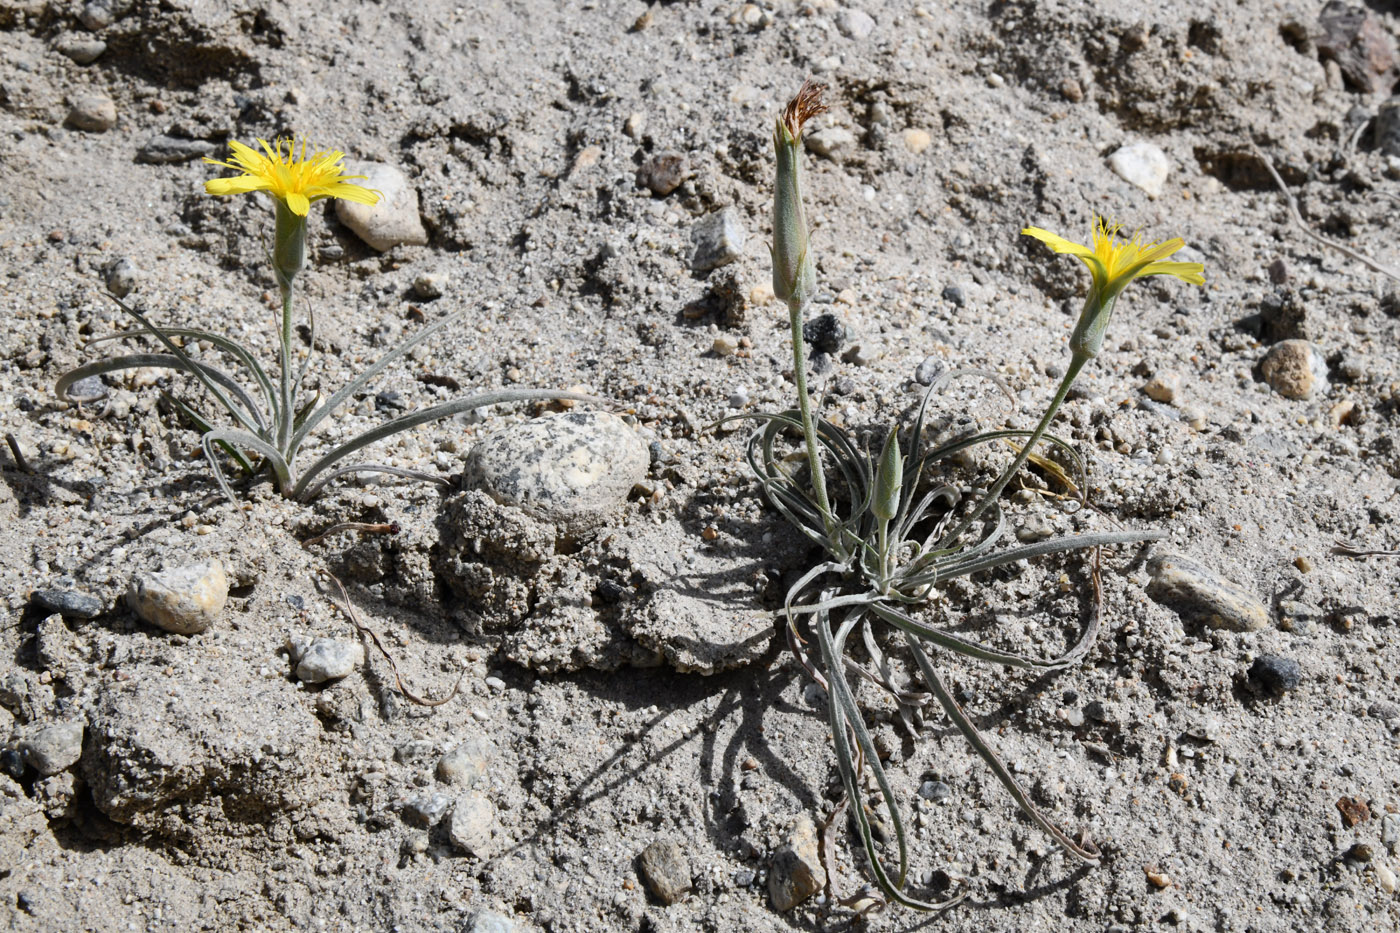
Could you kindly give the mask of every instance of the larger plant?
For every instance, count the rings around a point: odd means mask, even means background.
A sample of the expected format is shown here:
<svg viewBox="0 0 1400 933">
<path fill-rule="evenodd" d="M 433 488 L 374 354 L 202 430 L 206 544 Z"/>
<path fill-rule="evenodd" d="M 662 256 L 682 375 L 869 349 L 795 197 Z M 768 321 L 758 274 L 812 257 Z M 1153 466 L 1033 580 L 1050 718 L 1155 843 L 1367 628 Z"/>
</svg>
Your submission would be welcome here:
<svg viewBox="0 0 1400 933">
<path fill-rule="evenodd" d="M 825 689 L 838 768 L 862 844 L 878 887 L 887 899 L 918 909 L 947 907 L 905 894 L 908 860 L 906 830 L 895 795 L 869 734 L 848 671 L 876 684 L 906 706 L 919 699 L 895 683 L 876 628 L 889 627 L 933 697 L 1025 813 L 1074 857 L 1093 865 L 1100 853 L 1090 841 L 1072 839 L 1037 808 L 958 703 L 933 662 L 940 651 L 1001 666 L 1051 672 L 1076 664 L 1095 643 L 1098 611 L 1075 644 L 1058 658 L 1036 658 L 996 648 L 929 623 L 918 614 L 942 583 L 1015 562 L 1059 552 L 1146 541 L 1161 536 L 1152 530 L 1090 533 L 1001 548 L 1007 526 L 999 498 L 1008 484 L 1044 440 L 1063 452 L 1083 479 L 1083 466 L 1069 443 L 1046 432 L 1075 379 L 1100 350 L 1114 304 L 1125 287 L 1138 277 L 1167 273 L 1194 284 L 1204 283 L 1201 264 L 1167 261 L 1184 243 L 1179 239 L 1147 245 L 1137 236 L 1122 241 L 1117 227 L 1098 221 L 1091 248 L 1032 227 L 1022 231 L 1083 260 L 1093 279 L 1070 344 L 1071 362 L 1035 428 L 995 430 L 929 447 L 923 439 L 927 406 L 946 379 L 931 385 L 904 440 L 892 426 L 874 457 L 844 429 L 814 416 L 808 390 L 802 325 L 817 282 L 802 194 L 802 130 L 807 121 L 824 111 L 820 87 L 807 83 L 787 105 L 773 129 L 777 168 L 772 254 L 774 291 L 789 306 L 798 407 L 783 412 L 753 415 L 763 423 L 747 444 L 748 459 L 771 503 L 827 556 L 792 585 L 785 600 L 787 642 L 808 672 Z M 975 448 L 1009 441 L 1020 449 L 1014 459 L 978 497 L 968 502 L 957 485 L 929 479 L 953 471 L 953 458 Z M 893 825 L 897 856 L 892 865 L 876 849 L 871 814 L 862 803 L 861 774 L 870 769 Z M 804 469 L 795 469 L 782 440 L 797 431 L 805 448 Z M 853 660 L 847 645 L 857 632 L 870 657 L 870 667 Z M 798 623 L 804 617 L 818 651 L 810 657 Z"/>
<path fill-rule="evenodd" d="M 216 453 L 221 449 L 249 475 L 267 467 L 279 491 L 289 499 L 309 500 L 334 478 L 353 472 L 379 472 L 432 481 L 439 478 L 423 472 L 374 463 L 339 464 L 345 458 L 378 441 L 417 426 L 485 406 L 514 401 L 562 398 L 597 401 L 593 397 L 576 393 L 529 389 L 503 390 L 468 396 L 412 412 L 374 427 L 326 451 L 302 471 L 295 464 L 307 436 L 396 359 L 464 317 L 466 310 L 439 320 L 390 351 L 323 402 L 318 391 L 306 398 L 302 386 L 311 358 L 310 350 L 299 368 L 294 365 L 293 330 L 296 279 L 306 266 L 307 216 L 312 203 L 333 197 L 374 205 L 379 193 L 353 183 L 364 176 L 345 175 L 340 151 L 311 151 L 288 140 L 259 141 L 261 152 L 238 142 L 231 142 L 233 161 L 204 160 L 240 172 L 236 176 L 208 180 L 205 191 L 217 196 L 263 191 L 270 194 L 276 216 L 271 261 L 281 298 L 276 377 L 275 381 L 251 351 L 232 339 L 204 329 L 155 325 L 146 315 L 118 299 L 118 304 L 141 326 L 89 343 L 89 347 L 111 340 L 152 337 L 166 352 L 132 354 L 95 360 L 64 375 L 55 386 L 58 396 L 68 398 L 69 389 L 81 379 L 127 369 L 155 367 L 190 373 L 235 423 L 219 427 L 192 402 L 171 397 L 179 409 L 203 432 L 202 447 L 223 492 L 233 498 Z M 187 341 L 205 341 L 243 369 L 242 381 L 220 367 L 191 356 L 182 345 Z M 315 320 L 307 311 L 314 351 Z"/>
</svg>

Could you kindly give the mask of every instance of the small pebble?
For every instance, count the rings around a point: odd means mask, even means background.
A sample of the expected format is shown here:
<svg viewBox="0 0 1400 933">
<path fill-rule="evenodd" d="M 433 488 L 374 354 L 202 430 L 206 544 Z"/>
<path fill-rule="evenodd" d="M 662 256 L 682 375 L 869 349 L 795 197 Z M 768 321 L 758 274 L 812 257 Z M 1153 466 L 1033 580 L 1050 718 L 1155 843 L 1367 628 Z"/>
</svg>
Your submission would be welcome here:
<svg viewBox="0 0 1400 933">
<path fill-rule="evenodd" d="M 948 799 L 952 796 L 952 788 L 942 781 L 929 780 L 922 783 L 918 791 L 919 795 L 924 799 L 937 802 Z"/>
<path fill-rule="evenodd" d="M 354 183 L 379 192 L 380 200 L 375 204 L 363 204 L 342 199 L 334 200 L 337 218 L 360 239 L 373 249 L 381 253 L 398 245 L 424 245 L 429 241 L 419 213 L 419 195 L 408 176 L 396 166 L 374 162 L 346 162 L 346 174 L 366 176 Z"/>
<path fill-rule="evenodd" d="M 1376 864 L 1374 868 L 1377 884 L 1386 894 L 1394 894 L 1397 889 L 1397 878 L 1393 871 L 1384 864 Z"/>
<path fill-rule="evenodd" d="M 451 798 L 441 793 L 427 793 L 410 798 L 404 805 L 404 816 L 415 824 L 424 827 L 431 827 L 437 824 L 446 813 L 452 802 Z"/>
<path fill-rule="evenodd" d="M 107 43 L 95 37 L 75 34 L 65 34 L 54 44 L 58 51 L 75 63 L 81 65 L 86 65 L 91 63 L 101 56 L 107 49 Z"/>
<path fill-rule="evenodd" d="M 1310 342 L 1299 339 L 1281 341 L 1273 346 L 1260 363 L 1260 371 L 1267 383 L 1283 397 L 1298 400 L 1307 399 L 1326 386 L 1327 380 L 1326 363 L 1321 354 Z"/>
<path fill-rule="evenodd" d="M 68 115 L 67 122 L 76 129 L 87 132 L 104 132 L 112 128 L 117 123 L 117 114 L 115 102 L 109 97 L 103 94 L 84 94 L 76 99 Z"/>
<path fill-rule="evenodd" d="M 932 386 L 946 370 L 946 365 L 940 356 L 928 356 L 915 368 L 914 379 L 920 386 Z"/>
<path fill-rule="evenodd" d="M 1109 157 L 1109 167 L 1122 178 L 1154 198 L 1159 196 L 1172 167 L 1170 160 L 1160 147 L 1146 142 L 1138 142 L 1120 148 Z"/>
<path fill-rule="evenodd" d="M 85 724 L 79 720 L 47 726 L 17 743 L 17 749 L 26 764 L 44 777 L 57 774 L 73 766 L 81 758 L 85 728 Z"/>
<path fill-rule="evenodd" d="M 493 694 L 500 694 L 504 692 L 507 686 L 505 682 L 499 677 L 490 676 L 485 679 L 484 683 Z"/>
<path fill-rule="evenodd" d="M 79 20 L 86 29 L 95 32 L 100 31 L 113 23 L 115 19 L 115 13 L 112 8 L 110 0 L 92 0 L 84 5 L 78 15 Z"/>
<path fill-rule="evenodd" d="M 785 841 L 774 854 L 768 877 L 769 893 L 774 909 L 780 912 L 789 910 L 816 894 L 824 884 L 825 874 L 820 856 L 817 829 L 810 816 L 801 815 Z"/>
<path fill-rule="evenodd" d="M 640 139 L 645 130 L 646 124 L 646 117 L 644 113 L 638 112 L 633 112 L 626 118 L 623 128 L 623 132 L 630 138 L 635 139 Z"/>
<path fill-rule="evenodd" d="M 836 127 L 825 127 L 809 134 L 805 138 L 805 146 L 815 154 L 830 159 L 834 159 L 856 148 L 857 138 L 851 130 L 838 126 Z"/>
<path fill-rule="evenodd" d="M 1151 579 L 1145 591 L 1152 599 L 1173 609 L 1188 619 L 1197 619 L 1214 628 L 1240 632 L 1256 631 L 1268 625 L 1269 617 L 1267 609 L 1257 597 L 1235 584 L 1216 575 L 1201 565 L 1177 555 L 1159 555 L 1148 564 Z"/>
<path fill-rule="evenodd" d="M 726 401 L 729 408 L 740 409 L 748 405 L 751 399 L 748 388 L 740 386 L 729 395 Z"/>
<path fill-rule="evenodd" d="M 457 800 L 448 824 L 448 835 L 453 844 L 466 853 L 481 859 L 489 859 L 500 853 L 508 843 L 497 824 L 495 807 L 489 799 L 478 793 L 468 793 Z"/>
<path fill-rule="evenodd" d="M 1146 395 L 1153 400 L 1167 404 L 1175 404 L 1180 397 L 1183 381 L 1181 374 L 1174 372 L 1163 372 L 1155 376 L 1145 385 L 1143 390 Z"/>
<path fill-rule="evenodd" d="M 501 914 L 485 909 L 478 909 L 469 916 L 461 933 L 514 933 L 515 927 L 513 920 Z"/>
<path fill-rule="evenodd" d="M 966 306 L 966 296 L 963 287 L 956 285 L 947 285 L 942 291 L 942 297 L 956 306 L 960 308 Z"/>
<path fill-rule="evenodd" d="M 134 612 L 145 621 L 172 633 L 187 635 L 204 631 L 217 620 L 224 607 L 228 593 L 228 581 L 221 561 L 215 560 L 137 576 L 127 592 L 127 603 Z"/>
<path fill-rule="evenodd" d="M 296 675 L 303 683 L 316 684 L 337 680 L 349 675 L 358 666 L 364 663 L 365 655 L 363 645 L 356 642 L 325 638 L 318 638 L 308 643 L 294 638 L 289 641 L 293 661 L 296 665 Z"/>
<path fill-rule="evenodd" d="M 648 845 L 639 856 L 637 865 L 639 874 L 649 891 L 662 903 L 668 905 L 676 903 L 692 891 L 691 869 L 684 852 L 678 844 L 668 839 L 659 839 Z"/>
<path fill-rule="evenodd" d="M 473 737 L 462 741 L 441 757 L 436 768 L 437 778 L 447 784 L 455 785 L 468 790 L 474 787 L 486 774 L 495 753 L 494 745 L 484 737 Z"/>
<path fill-rule="evenodd" d="M 1302 683 L 1302 669 L 1298 662 L 1292 659 L 1274 655 L 1260 655 L 1252 664 L 1248 673 L 1248 682 L 1256 691 L 1278 696 L 1297 688 Z"/>
<path fill-rule="evenodd" d="M 136 162 L 147 164 L 177 164 L 215 155 L 219 147 L 208 140 L 192 139 L 161 135 L 149 140 L 137 151 Z"/>
<path fill-rule="evenodd" d="M 853 39 L 863 39 L 869 36 L 876 26 L 876 21 L 867 13 L 859 9 L 851 8 L 841 8 L 836 13 L 834 19 L 837 28 L 843 36 Z"/>
<path fill-rule="evenodd" d="M 925 130 L 910 127 L 903 132 L 902 137 L 906 149 L 916 155 L 921 154 L 931 145 L 931 135 Z"/>
<path fill-rule="evenodd" d="M 109 292 L 117 298 L 124 298 L 134 290 L 141 276 L 141 270 L 133 261 L 127 258 L 120 258 L 109 265 L 106 269 L 106 284 Z"/>
<path fill-rule="evenodd" d="M 439 271 L 424 271 L 415 276 L 412 287 L 415 295 L 420 299 L 427 301 L 437 299 L 443 295 L 447 280 L 447 275 Z"/>
<path fill-rule="evenodd" d="M 57 612 L 68 618 L 93 619 L 102 614 L 105 608 L 101 600 L 90 595 L 71 590 L 61 589 L 34 590 L 30 597 L 36 605 L 50 612 Z"/>
<path fill-rule="evenodd" d="M 652 156 L 642 163 L 636 174 L 637 184 L 648 189 L 657 197 L 664 197 L 674 191 L 685 179 L 689 171 L 689 163 L 687 157 L 682 153 L 674 151 L 663 151 Z"/>
<path fill-rule="evenodd" d="M 710 213 L 696 223 L 691 232 L 693 249 L 691 265 L 695 271 L 708 271 L 737 260 L 743 253 L 743 248 L 746 241 L 746 234 L 738 211 L 730 206 L 719 211 Z"/>
<path fill-rule="evenodd" d="M 732 355 L 737 351 L 739 346 L 737 338 L 723 334 L 716 337 L 712 344 L 711 350 L 717 355 L 723 357 Z"/>
</svg>

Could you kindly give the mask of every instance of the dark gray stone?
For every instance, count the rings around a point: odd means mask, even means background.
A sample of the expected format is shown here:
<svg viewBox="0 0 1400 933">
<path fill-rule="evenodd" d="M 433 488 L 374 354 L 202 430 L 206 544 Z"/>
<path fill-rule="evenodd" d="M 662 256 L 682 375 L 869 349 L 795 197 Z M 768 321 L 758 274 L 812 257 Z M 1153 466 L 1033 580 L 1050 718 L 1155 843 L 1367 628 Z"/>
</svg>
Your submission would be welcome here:
<svg viewBox="0 0 1400 933">
<path fill-rule="evenodd" d="M 161 135 L 153 138 L 145 143 L 137 153 L 136 158 L 137 163 L 154 164 L 176 164 L 191 161 L 195 159 L 214 155 L 218 148 L 216 144 L 207 140 L 187 139 Z"/>
<path fill-rule="evenodd" d="M 1301 666 L 1295 660 L 1275 655 L 1261 655 L 1252 664 L 1248 673 L 1249 685 L 1258 692 L 1274 696 L 1280 696 L 1295 689 L 1301 684 L 1303 677 Z"/>
<path fill-rule="evenodd" d="M 39 607 L 50 612 L 57 612 L 68 618 L 93 619 L 105 612 L 105 607 L 101 600 L 95 597 L 72 590 L 60 589 L 34 590 L 30 598 Z"/>
</svg>

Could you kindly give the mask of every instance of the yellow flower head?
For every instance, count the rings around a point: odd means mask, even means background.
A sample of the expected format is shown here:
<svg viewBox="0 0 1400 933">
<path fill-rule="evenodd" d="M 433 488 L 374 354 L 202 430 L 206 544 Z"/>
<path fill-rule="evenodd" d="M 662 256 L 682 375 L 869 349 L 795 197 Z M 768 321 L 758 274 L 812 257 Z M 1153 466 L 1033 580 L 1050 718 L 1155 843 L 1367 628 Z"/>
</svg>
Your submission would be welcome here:
<svg viewBox="0 0 1400 933">
<path fill-rule="evenodd" d="M 310 203 L 326 198 L 340 198 L 370 205 L 378 203 L 379 193 L 351 182 L 366 176 L 345 175 L 342 163 L 344 155 L 341 151 L 313 152 L 308 155 L 305 140 L 298 146 L 290 139 L 278 139 L 271 144 L 258 138 L 263 153 L 237 141 L 229 142 L 234 157 L 230 162 L 204 158 L 205 162 L 240 171 L 240 175 L 210 180 L 205 183 L 206 192 L 213 195 L 230 195 L 262 190 L 267 191 L 284 203 L 291 212 L 302 217 L 307 215 Z"/>
<path fill-rule="evenodd" d="M 1095 223 L 1092 248 L 1072 242 L 1041 228 L 1030 227 L 1022 229 L 1022 233 L 1039 239 L 1056 252 L 1078 256 L 1090 270 L 1095 290 L 1103 297 L 1114 296 L 1131 281 L 1139 277 L 1164 274 L 1173 275 L 1191 284 L 1204 285 L 1203 265 L 1199 263 L 1163 261 L 1184 247 L 1184 240 L 1176 238 L 1159 243 L 1143 243 L 1140 231 L 1127 240 L 1119 240 L 1120 225 L 1098 217 Z"/>
<path fill-rule="evenodd" d="M 1039 239 L 1056 252 L 1074 255 L 1081 259 L 1090 271 L 1093 281 L 1078 322 L 1070 338 L 1070 349 L 1079 363 L 1095 357 L 1101 348 L 1117 297 L 1127 285 L 1137 278 L 1154 275 L 1173 275 L 1191 284 L 1204 285 L 1203 265 L 1199 263 L 1165 261 L 1184 246 L 1184 240 L 1176 238 L 1159 243 L 1143 243 L 1140 231 L 1127 240 L 1119 240 L 1120 226 L 1096 217 L 1092 248 L 1072 242 L 1040 228 L 1023 228 L 1022 233 Z"/>
</svg>

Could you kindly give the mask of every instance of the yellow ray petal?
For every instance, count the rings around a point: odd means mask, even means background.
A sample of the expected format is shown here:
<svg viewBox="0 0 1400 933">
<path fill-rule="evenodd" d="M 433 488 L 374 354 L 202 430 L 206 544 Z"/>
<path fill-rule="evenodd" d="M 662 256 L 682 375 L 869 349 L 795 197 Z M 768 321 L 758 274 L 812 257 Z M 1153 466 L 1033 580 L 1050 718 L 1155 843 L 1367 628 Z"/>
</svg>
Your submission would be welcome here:
<svg viewBox="0 0 1400 933">
<path fill-rule="evenodd" d="M 1136 276 L 1163 275 L 1173 275 L 1193 285 L 1204 285 L 1203 264 L 1191 262 L 1153 262 L 1144 267 Z"/>
<path fill-rule="evenodd" d="M 1039 239 L 1057 253 L 1076 255 L 1082 258 L 1094 257 L 1094 250 L 1086 246 L 1075 243 L 1041 228 L 1028 227 L 1023 229 L 1020 233 Z"/>
</svg>

